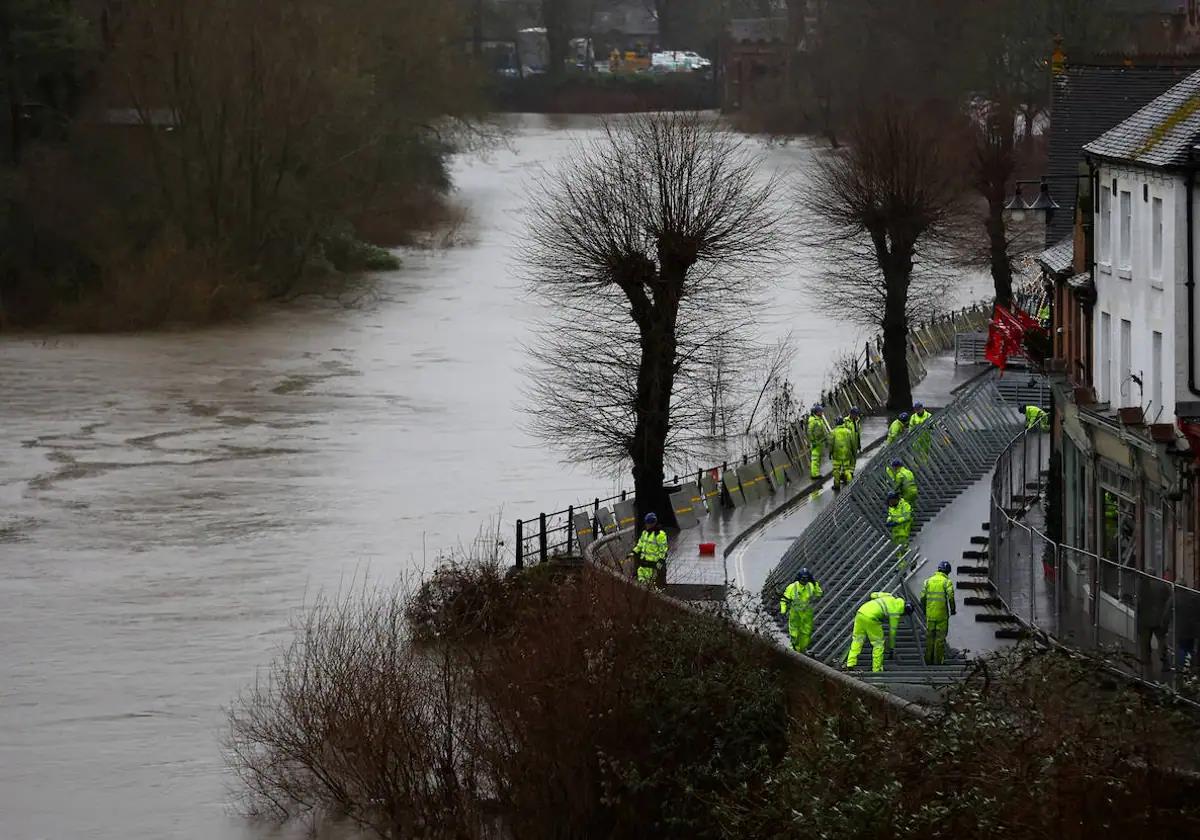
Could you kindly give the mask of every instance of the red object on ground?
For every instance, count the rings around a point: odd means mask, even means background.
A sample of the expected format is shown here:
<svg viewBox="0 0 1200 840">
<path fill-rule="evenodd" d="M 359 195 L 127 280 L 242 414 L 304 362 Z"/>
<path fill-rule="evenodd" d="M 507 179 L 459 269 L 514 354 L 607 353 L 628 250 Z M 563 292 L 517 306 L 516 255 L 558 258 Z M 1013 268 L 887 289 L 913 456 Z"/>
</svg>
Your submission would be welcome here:
<svg viewBox="0 0 1200 840">
<path fill-rule="evenodd" d="M 699 543 L 699 552 L 700 556 L 715 556 L 716 544 L 711 542 Z"/>
</svg>

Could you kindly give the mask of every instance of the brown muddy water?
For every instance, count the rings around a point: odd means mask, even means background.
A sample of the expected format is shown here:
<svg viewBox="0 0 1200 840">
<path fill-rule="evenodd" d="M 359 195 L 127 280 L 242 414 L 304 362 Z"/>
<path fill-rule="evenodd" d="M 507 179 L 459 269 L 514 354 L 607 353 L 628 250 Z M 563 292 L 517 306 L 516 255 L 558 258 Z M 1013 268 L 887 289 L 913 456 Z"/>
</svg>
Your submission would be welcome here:
<svg viewBox="0 0 1200 840">
<path fill-rule="evenodd" d="M 288 835 L 239 818 L 222 756 L 223 708 L 287 640 L 286 623 L 311 594 L 364 574 L 385 579 L 429 567 L 438 552 L 473 539 L 490 518 L 532 514 L 607 491 L 612 481 L 566 467 L 522 432 L 517 404 L 531 310 L 512 271 L 524 180 L 598 126 L 594 120 L 527 117 L 515 122 L 509 147 L 456 162 L 457 199 L 471 211 L 466 245 L 405 255 L 402 270 L 378 278 L 377 294 L 350 307 L 309 300 L 247 323 L 203 330 L 108 336 L 0 337 L 0 838 L 7 840 L 179 838 L 250 840 Z M 818 393 L 835 352 L 858 345 L 861 332 L 813 315 L 797 269 L 780 276 L 763 329 L 772 336 L 791 330 L 800 350 L 793 376 L 801 394 Z M 803 143 L 768 149 L 771 166 L 802 172 L 813 151 Z"/>
</svg>

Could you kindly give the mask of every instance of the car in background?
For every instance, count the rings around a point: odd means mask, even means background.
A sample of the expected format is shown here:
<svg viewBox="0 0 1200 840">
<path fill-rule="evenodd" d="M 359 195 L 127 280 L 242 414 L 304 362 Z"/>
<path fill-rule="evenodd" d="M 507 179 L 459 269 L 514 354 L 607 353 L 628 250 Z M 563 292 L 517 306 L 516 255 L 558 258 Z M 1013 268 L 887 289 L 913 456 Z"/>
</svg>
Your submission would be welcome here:
<svg viewBox="0 0 1200 840">
<path fill-rule="evenodd" d="M 660 72 L 686 72 L 711 69 L 712 64 L 710 60 L 693 51 L 665 51 L 653 53 L 651 57 L 651 69 Z"/>
</svg>

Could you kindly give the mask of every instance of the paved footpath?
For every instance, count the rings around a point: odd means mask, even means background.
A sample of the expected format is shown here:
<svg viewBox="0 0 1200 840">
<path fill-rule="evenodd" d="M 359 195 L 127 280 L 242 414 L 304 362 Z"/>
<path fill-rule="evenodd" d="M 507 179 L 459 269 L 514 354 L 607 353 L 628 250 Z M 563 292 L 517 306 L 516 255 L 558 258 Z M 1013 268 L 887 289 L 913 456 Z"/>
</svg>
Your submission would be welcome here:
<svg viewBox="0 0 1200 840">
<path fill-rule="evenodd" d="M 685 598 L 718 597 L 724 586 L 741 588 L 757 595 L 790 546 L 835 498 L 827 474 L 820 481 L 789 485 L 766 499 L 704 519 L 700 527 L 683 531 L 674 538 L 667 573 L 669 590 Z M 982 547 L 971 543 L 971 538 L 987 534 L 981 525 L 988 520 L 990 473 L 923 526 L 914 539 L 931 567 L 944 558 L 956 568 L 963 563 L 963 552 Z M 928 375 L 913 392 L 932 412 L 951 401 L 953 390 L 987 370 L 979 367 L 955 367 L 952 354 L 927 361 Z M 996 625 L 973 620 L 976 612 L 989 612 L 989 608 L 964 606 L 962 598 L 979 593 L 963 589 L 958 593 L 959 610 L 951 630 L 950 645 L 972 655 L 995 650 L 1013 643 L 995 638 Z M 864 421 L 864 439 L 880 443 L 886 432 L 887 418 L 875 417 Z M 705 542 L 716 543 L 715 557 L 699 557 L 699 544 Z M 872 447 L 859 458 L 864 464 L 877 449 Z"/>
</svg>

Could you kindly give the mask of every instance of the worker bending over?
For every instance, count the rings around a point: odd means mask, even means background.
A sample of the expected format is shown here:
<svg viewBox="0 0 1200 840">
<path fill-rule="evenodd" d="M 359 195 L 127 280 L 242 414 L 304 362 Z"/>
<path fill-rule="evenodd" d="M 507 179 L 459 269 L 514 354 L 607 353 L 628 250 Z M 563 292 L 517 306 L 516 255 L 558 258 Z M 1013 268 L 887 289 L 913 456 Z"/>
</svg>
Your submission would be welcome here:
<svg viewBox="0 0 1200 840">
<path fill-rule="evenodd" d="M 915 504 L 918 494 L 918 490 L 914 473 L 904 465 L 900 458 L 893 458 L 885 472 L 891 484 L 891 490 L 899 495 L 902 500 L 908 502 L 910 506 Z"/>
<path fill-rule="evenodd" d="M 908 427 L 910 416 L 908 412 L 901 412 L 898 416 L 889 426 L 887 438 L 887 443 L 891 443 L 902 435 Z"/>
<path fill-rule="evenodd" d="M 855 668 L 865 642 L 869 640 L 872 647 L 872 672 L 882 672 L 885 651 L 894 655 L 896 633 L 901 615 L 911 615 L 913 608 L 902 599 L 887 592 L 873 592 L 868 601 L 859 608 L 854 619 L 851 643 L 846 663 L 846 669 Z"/>
<path fill-rule="evenodd" d="M 1050 421 L 1049 414 L 1038 406 L 1034 405 L 1028 405 L 1023 408 L 1024 415 L 1026 420 L 1026 431 L 1037 430 L 1043 432 L 1049 431 L 1050 425 Z"/>
<path fill-rule="evenodd" d="M 886 523 L 893 542 L 900 548 L 898 569 L 902 575 L 907 569 L 907 558 L 913 520 L 913 514 L 911 504 L 904 500 L 899 493 L 892 491 L 887 495 L 888 515 Z"/>
</svg>

